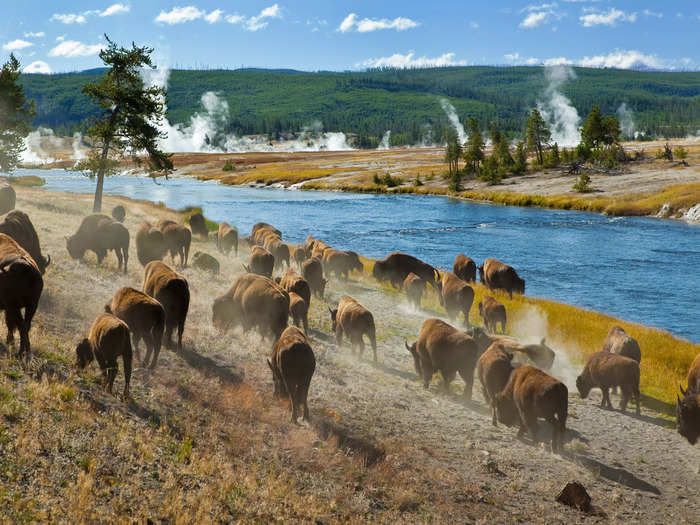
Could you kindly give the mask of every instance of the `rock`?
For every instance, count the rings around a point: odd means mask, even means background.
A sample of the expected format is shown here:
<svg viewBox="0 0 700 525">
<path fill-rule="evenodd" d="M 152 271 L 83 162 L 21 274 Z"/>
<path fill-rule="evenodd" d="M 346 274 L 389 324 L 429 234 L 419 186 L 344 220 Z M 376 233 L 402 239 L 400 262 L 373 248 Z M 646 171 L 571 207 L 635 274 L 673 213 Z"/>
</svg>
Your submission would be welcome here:
<svg viewBox="0 0 700 525">
<path fill-rule="evenodd" d="M 569 482 L 559 494 L 556 499 L 558 502 L 569 506 L 577 508 L 582 511 L 587 512 L 591 511 L 591 498 L 584 487 L 578 482 Z"/>
<path fill-rule="evenodd" d="M 656 216 L 659 218 L 668 218 L 671 214 L 670 204 L 668 203 L 664 203 L 659 211 Z"/>
</svg>

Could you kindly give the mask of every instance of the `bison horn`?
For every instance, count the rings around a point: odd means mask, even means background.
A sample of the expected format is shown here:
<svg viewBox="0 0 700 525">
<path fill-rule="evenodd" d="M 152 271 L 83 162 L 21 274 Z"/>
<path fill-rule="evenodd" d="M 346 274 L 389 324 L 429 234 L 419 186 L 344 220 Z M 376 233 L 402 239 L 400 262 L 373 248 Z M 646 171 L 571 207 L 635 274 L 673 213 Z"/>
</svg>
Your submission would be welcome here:
<svg viewBox="0 0 700 525">
<path fill-rule="evenodd" d="M 677 393 L 677 405 L 680 405 L 681 403 L 681 402 L 680 395 L 679 397 Z"/>
<path fill-rule="evenodd" d="M 679 385 L 680 391 L 683 395 L 684 396 L 686 396 L 687 392 L 687 391 L 682 388 L 682 385 Z"/>
<path fill-rule="evenodd" d="M 410 351 L 410 348 L 406 340 L 404 341 L 406 349 Z"/>
</svg>

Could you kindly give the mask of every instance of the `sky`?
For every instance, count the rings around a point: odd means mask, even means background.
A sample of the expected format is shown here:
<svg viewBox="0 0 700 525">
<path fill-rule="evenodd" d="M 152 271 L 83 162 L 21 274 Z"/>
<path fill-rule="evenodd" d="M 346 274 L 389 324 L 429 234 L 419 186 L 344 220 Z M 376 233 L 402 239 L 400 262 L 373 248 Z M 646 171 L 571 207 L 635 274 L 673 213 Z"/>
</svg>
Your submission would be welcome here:
<svg viewBox="0 0 700 525">
<path fill-rule="evenodd" d="M 596 67 L 640 68 L 683 70 L 700 70 L 700 0 L 655 1 L 651 0 L 562 0 L 540 3 L 471 0 L 418 2 L 405 0 L 330 2 L 326 0 L 289 1 L 285 0 L 120 0 L 92 1 L 0 0 L 3 15 L 0 19 L 0 57 L 4 61 L 12 51 L 19 58 L 26 72 L 42 73 L 76 71 L 101 66 L 98 54 L 105 43 L 104 33 L 119 44 L 128 45 L 132 42 L 153 47 L 155 60 L 161 66 L 188 68 L 289 68 L 308 71 L 326 70 L 341 71 L 387 66 L 404 67 L 489 64 L 537 65 L 568 64 Z"/>
</svg>

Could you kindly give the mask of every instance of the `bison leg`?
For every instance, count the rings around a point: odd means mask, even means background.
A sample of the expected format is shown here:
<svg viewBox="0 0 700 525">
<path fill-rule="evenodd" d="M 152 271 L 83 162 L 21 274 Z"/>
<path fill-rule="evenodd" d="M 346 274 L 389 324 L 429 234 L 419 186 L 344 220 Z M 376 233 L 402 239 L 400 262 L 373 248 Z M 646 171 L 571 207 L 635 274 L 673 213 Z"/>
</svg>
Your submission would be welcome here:
<svg viewBox="0 0 700 525">
<path fill-rule="evenodd" d="M 424 386 L 425 389 L 428 389 L 431 380 L 434 372 L 434 367 L 433 369 L 432 363 L 430 363 L 426 360 L 421 358 L 421 366 L 423 378 Z"/>
<path fill-rule="evenodd" d="M 17 321 L 17 313 L 14 309 L 8 308 L 5 312 L 5 318 L 7 330 L 6 344 L 9 345 L 14 343 L 14 331 L 18 328 Z"/>
<path fill-rule="evenodd" d="M 178 352 L 182 352 L 182 340 L 184 329 L 185 321 L 183 318 L 178 324 L 178 335 L 177 350 Z"/>
<path fill-rule="evenodd" d="M 116 256 L 118 260 L 118 271 L 121 271 L 122 269 L 123 259 L 122 255 L 121 250 L 120 248 L 116 248 L 114 251 Z"/>
<path fill-rule="evenodd" d="M 298 387 L 301 390 L 299 398 L 303 406 L 303 419 L 308 422 L 310 422 L 310 418 L 307 400 L 309 387 L 310 386 L 311 376 L 309 376 L 303 384 Z"/>
<path fill-rule="evenodd" d="M 603 408 L 607 407 L 612 409 L 612 406 L 609 395 L 609 387 L 607 386 L 601 386 L 601 390 L 603 395 L 601 406 Z"/>
<path fill-rule="evenodd" d="M 626 407 L 628 403 L 630 397 L 630 389 L 628 385 L 625 385 L 621 387 L 621 394 L 620 409 L 623 413 L 624 412 L 626 411 Z"/>
<path fill-rule="evenodd" d="M 459 373 L 465 383 L 465 386 L 463 392 L 463 396 L 465 400 L 469 401 L 472 399 L 473 383 L 474 373 L 474 369 L 472 366 L 471 368 L 467 367 L 466 369 L 460 369 Z"/>
<path fill-rule="evenodd" d="M 141 353 L 139 349 L 138 345 L 140 341 L 140 336 L 135 333 L 133 333 L 133 340 L 132 347 L 140 364 L 144 365 L 143 364 L 143 361 L 141 357 Z"/>
<path fill-rule="evenodd" d="M 308 334 L 308 312 L 302 319 L 303 327 L 305 335 L 306 334 Z"/>
<path fill-rule="evenodd" d="M 129 390 L 132 368 L 132 352 L 130 347 L 126 349 L 122 355 L 124 372 L 125 383 L 124 390 L 122 396 L 122 401 L 127 401 L 129 397 Z"/>
<path fill-rule="evenodd" d="M 342 344 L 343 332 L 343 331 L 339 322 L 336 326 L 335 337 L 336 341 L 336 345 L 340 348 Z"/>
<path fill-rule="evenodd" d="M 492 418 L 492 425 L 494 426 L 498 426 L 497 423 L 497 415 L 496 406 L 495 402 L 491 404 Z"/>
</svg>

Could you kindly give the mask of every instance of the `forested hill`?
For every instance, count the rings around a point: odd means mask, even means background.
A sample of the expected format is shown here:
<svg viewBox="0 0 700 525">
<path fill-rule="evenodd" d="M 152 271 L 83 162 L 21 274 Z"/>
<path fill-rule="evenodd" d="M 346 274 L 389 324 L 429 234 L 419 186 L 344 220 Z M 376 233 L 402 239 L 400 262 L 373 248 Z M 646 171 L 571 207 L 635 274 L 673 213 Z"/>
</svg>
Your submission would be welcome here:
<svg viewBox="0 0 700 525">
<path fill-rule="evenodd" d="M 520 135 L 528 112 L 543 95 L 548 84 L 542 67 L 451 67 L 445 68 L 402 70 L 393 69 L 362 72 L 299 72 L 291 70 L 172 70 L 168 88 L 168 118 L 173 123 L 186 122 L 194 113 L 203 111 L 201 95 L 213 90 L 229 103 L 228 131 L 239 135 L 298 131 L 320 120 L 325 131 L 341 131 L 357 135 L 365 147 L 374 145 L 387 130 L 392 130 L 391 144 L 415 144 L 430 131 L 434 139 L 441 139 L 449 123 L 438 99 L 445 97 L 454 105 L 462 121 L 471 116 L 479 118 L 485 128 L 494 120 L 510 135 Z M 561 89 L 583 117 L 597 103 L 605 113 L 614 113 L 623 102 L 632 110 L 637 129 L 658 136 L 683 136 L 700 130 L 700 72 L 647 72 L 620 70 L 575 68 L 576 78 L 564 84 Z M 91 70 L 80 73 L 21 76 L 27 96 L 36 100 L 35 125 L 49 126 L 61 134 L 76 131 L 95 109 L 81 92 L 82 85 L 96 79 L 101 70 Z"/>
</svg>

